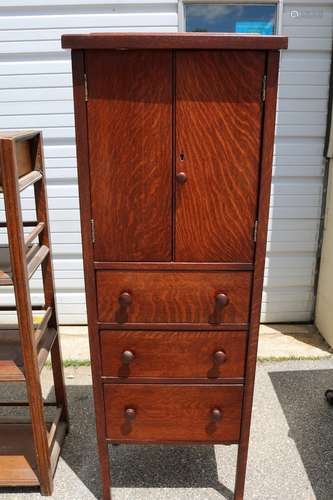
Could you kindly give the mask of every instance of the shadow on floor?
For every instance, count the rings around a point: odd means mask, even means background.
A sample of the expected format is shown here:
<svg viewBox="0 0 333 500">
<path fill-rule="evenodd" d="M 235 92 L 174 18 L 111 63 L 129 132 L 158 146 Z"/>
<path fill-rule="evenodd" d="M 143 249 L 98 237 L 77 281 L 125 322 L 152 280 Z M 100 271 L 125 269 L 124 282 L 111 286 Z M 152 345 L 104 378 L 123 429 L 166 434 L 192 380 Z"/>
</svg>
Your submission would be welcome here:
<svg viewBox="0 0 333 500">
<path fill-rule="evenodd" d="M 227 500 L 232 499 L 233 495 L 232 491 L 219 482 L 218 477 L 214 446 L 203 446 L 119 445 L 121 446 L 109 446 L 112 475 L 112 486 L 120 488 L 177 488 L 210 487 L 215 489 Z M 69 406 L 72 415 L 71 422 L 71 429 L 66 441 L 62 456 L 68 465 L 98 499 L 100 493 L 98 461 L 95 434 L 94 411 L 91 388 L 86 386 L 67 386 Z"/>
<path fill-rule="evenodd" d="M 232 491 L 219 482 L 215 454 L 213 446 L 203 446 L 122 445 L 109 447 L 112 476 L 112 486 L 120 488 L 206 488 L 213 488 L 227 500 L 232 499 L 233 495 Z M 70 431 L 66 438 L 61 456 L 68 466 L 96 498 L 100 498 L 100 480 L 96 439 L 94 409 L 91 385 L 67 385 L 67 392 L 70 415 Z M 36 488 L 1 488 L 0 494 L 16 494 L 21 491 L 25 493 L 35 493 L 40 490 Z M 17 386 L 13 392 L 13 387 L 8 389 L 12 399 L 24 399 L 25 395 L 21 387 Z M 53 390 L 48 395 L 47 400 L 53 400 Z"/>
<path fill-rule="evenodd" d="M 303 463 L 317 500 L 326 500 L 333 499 L 333 407 L 328 405 L 324 396 L 326 388 L 333 388 L 333 370 L 301 370 L 299 371 L 270 371 L 269 375 L 289 426 L 289 437 L 293 439 Z"/>
</svg>

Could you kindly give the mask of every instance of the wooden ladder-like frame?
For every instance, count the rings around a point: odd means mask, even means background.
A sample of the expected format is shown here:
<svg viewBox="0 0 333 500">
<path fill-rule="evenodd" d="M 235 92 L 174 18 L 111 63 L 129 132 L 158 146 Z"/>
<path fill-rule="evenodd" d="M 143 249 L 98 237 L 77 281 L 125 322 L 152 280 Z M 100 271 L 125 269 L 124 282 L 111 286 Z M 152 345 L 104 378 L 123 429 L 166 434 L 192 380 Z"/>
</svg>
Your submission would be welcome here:
<svg viewBox="0 0 333 500">
<path fill-rule="evenodd" d="M 15 407 L 28 406 L 31 417 L 0 417 L 0 486 L 40 486 L 42 495 L 51 495 L 53 490 L 53 478 L 64 438 L 68 429 L 68 413 L 56 309 L 45 181 L 42 133 L 38 131 L 30 132 L 0 133 L 0 168 L 1 175 L 0 190 L 4 198 L 6 222 L 1 222 L 0 227 L 7 227 L 8 249 L 2 246 L 2 257 L 8 250 L 8 257 L 4 264 L 0 257 L 0 286 L 13 285 L 15 294 L 15 305 L 11 306 L 0 305 L 0 311 L 17 311 L 17 327 L 0 325 L 0 382 L 26 382 L 27 401 L 0 401 L 0 406 Z M 50 352 L 51 356 L 55 395 L 55 403 L 44 402 L 41 387 L 40 372 Z M 33 185 L 36 205 L 36 221 L 22 221 L 20 191 Z M 32 307 L 29 286 L 29 279 L 41 265 L 44 294 L 44 305 Z M 21 157 L 23 141 L 29 142 L 24 151 L 29 151 L 31 164 L 29 172 L 19 178 L 22 162 L 29 162 L 29 154 Z M 44 410 L 46 406 L 54 406 L 54 416 L 49 423 L 45 417 Z M 33 309 L 41 311 L 39 321 L 34 325 Z M 24 227 L 32 227 L 30 234 L 25 234 Z"/>
</svg>

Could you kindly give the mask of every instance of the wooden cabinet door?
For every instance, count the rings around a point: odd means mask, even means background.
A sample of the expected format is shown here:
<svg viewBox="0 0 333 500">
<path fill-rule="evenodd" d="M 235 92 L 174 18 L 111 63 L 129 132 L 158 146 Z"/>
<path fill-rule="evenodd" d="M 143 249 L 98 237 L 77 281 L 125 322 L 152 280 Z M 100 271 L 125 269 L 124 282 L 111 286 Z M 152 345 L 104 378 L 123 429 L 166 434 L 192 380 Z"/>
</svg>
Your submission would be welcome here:
<svg viewBox="0 0 333 500">
<path fill-rule="evenodd" d="M 91 195 L 92 212 L 95 224 L 94 258 L 98 261 L 171 261 L 172 241 L 172 56 L 170 51 L 121 51 L 87 50 L 86 55 L 86 65 L 88 92 L 87 112 L 88 117 Z"/>
<path fill-rule="evenodd" d="M 256 217 L 260 154 L 262 105 L 262 86 L 265 67 L 265 53 L 258 51 L 178 51 L 176 57 L 176 219 L 175 257 L 177 261 L 193 261 L 252 262 L 254 255 L 253 233 Z M 186 183 L 180 175 L 180 171 L 186 173 Z"/>
</svg>

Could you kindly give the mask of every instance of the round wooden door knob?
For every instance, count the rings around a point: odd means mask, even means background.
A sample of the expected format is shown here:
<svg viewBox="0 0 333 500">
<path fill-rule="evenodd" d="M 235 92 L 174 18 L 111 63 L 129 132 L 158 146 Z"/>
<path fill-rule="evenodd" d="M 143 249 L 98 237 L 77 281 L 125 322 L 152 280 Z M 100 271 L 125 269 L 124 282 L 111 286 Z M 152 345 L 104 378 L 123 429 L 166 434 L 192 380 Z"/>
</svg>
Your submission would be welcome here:
<svg viewBox="0 0 333 500">
<path fill-rule="evenodd" d="M 185 184 L 187 180 L 187 174 L 186 176 L 185 172 L 178 172 L 176 175 L 176 181 L 180 184 Z"/>
<path fill-rule="evenodd" d="M 124 364 L 128 364 L 132 362 L 135 358 L 135 354 L 131 351 L 130 350 L 126 350 L 122 353 L 121 357 L 122 361 Z"/>
<path fill-rule="evenodd" d="M 222 351 L 217 351 L 213 354 L 214 362 L 217 364 L 223 364 L 227 359 L 226 353 L 225 352 L 221 350 Z"/>
<path fill-rule="evenodd" d="M 223 415 L 222 411 L 218 408 L 213 408 L 211 411 L 211 416 L 213 421 L 216 422 L 217 422 L 221 420 Z"/>
<path fill-rule="evenodd" d="M 127 420 L 132 421 L 135 419 L 136 415 L 136 410 L 133 408 L 126 408 L 124 413 Z"/>
<path fill-rule="evenodd" d="M 228 303 L 229 301 L 228 296 L 223 293 L 217 293 L 215 297 L 215 299 L 216 307 L 220 309 L 224 308 Z"/>
<path fill-rule="evenodd" d="M 133 300 L 132 297 L 132 295 L 128 292 L 122 292 L 119 296 L 118 300 L 120 305 L 124 307 L 127 307 L 131 305 Z"/>
</svg>

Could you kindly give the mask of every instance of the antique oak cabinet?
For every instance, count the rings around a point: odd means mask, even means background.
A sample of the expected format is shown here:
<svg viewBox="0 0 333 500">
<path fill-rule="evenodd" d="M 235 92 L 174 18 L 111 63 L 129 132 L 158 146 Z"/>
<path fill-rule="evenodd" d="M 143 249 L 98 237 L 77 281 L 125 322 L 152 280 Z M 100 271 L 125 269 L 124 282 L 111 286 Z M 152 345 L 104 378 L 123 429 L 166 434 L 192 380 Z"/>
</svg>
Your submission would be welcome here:
<svg viewBox="0 0 333 500">
<path fill-rule="evenodd" d="M 108 443 L 239 443 L 235 493 L 236 500 L 243 498 L 256 357 L 268 214 L 278 71 L 279 49 L 287 47 L 286 37 L 212 34 L 107 34 L 63 35 L 63 48 L 72 48 L 72 56 L 80 200 L 88 315 L 98 439 L 104 500 L 111 498 Z"/>
</svg>

